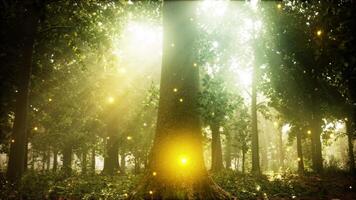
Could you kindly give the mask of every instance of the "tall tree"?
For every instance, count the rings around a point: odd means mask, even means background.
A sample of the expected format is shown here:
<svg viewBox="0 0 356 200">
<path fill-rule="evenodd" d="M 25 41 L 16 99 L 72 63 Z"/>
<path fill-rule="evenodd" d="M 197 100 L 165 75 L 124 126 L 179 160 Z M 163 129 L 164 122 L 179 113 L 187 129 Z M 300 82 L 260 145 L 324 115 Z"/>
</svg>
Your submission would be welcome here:
<svg viewBox="0 0 356 200">
<path fill-rule="evenodd" d="M 195 24 L 189 19 L 194 18 L 197 2 L 166 1 L 163 5 L 163 33 L 164 35 L 162 68 L 160 88 L 160 95 L 156 133 L 150 157 L 149 172 L 138 189 L 132 194 L 131 199 L 136 199 L 140 196 L 146 199 L 186 199 L 190 198 L 201 199 L 228 199 L 231 197 L 214 183 L 208 175 L 207 171 L 204 165 L 202 146 L 202 139 L 198 107 L 199 77 L 198 67 L 194 66 L 195 60 L 195 52 L 194 43 L 198 37 Z"/>
<path fill-rule="evenodd" d="M 39 16 L 39 12 L 37 3 L 31 1 L 27 1 L 20 5 L 19 11 L 21 16 L 19 19 L 23 23 L 20 23 L 18 28 L 23 34 L 20 39 L 21 45 L 21 49 L 20 58 L 22 61 L 20 68 L 21 68 L 19 75 L 18 95 L 16 99 L 16 105 L 14 125 L 13 124 L 12 142 L 10 148 L 9 160 L 7 174 L 8 180 L 15 182 L 20 179 L 24 171 L 25 153 L 25 149 L 27 146 L 27 115 L 29 94 L 32 63 L 32 59 L 34 44 L 38 26 Z"/>
</svg>

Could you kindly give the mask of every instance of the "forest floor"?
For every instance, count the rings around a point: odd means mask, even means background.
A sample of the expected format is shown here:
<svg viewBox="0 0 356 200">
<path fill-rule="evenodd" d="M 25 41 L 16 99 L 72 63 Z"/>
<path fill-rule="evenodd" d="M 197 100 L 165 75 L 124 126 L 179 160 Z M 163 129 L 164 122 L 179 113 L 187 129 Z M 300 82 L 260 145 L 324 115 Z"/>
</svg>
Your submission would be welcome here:
<svg viewBox="0 0 356 200">
<path fill-rule="evenodd" d="M 239 199 L 256 199 L 271 200 L 294 199 L 317 200 L 315 199 L 346 200 L 356 200 L 356 179 L 344 172 L 329 172 L 322 175 L 308 174 L 301 176 L 291 173 L 271 173 L 257 177 L 247 174 L 242 174 L 238 172 L 227 171 L 212 175 L 214 180 L 223 188 Z M 19 196 L 24 196 L 24 199 L 58 199 L 62 200 L 97 199 L 125 199 L 138 182 L 141 176 L 139 175 L 120 175 L 114 176 L 92 175 L 74 175 L 67 178 L 63 178 L 62 174 L 45 172 L 44 173 L 34 172 L 28 172 L 23 179 L 20 188 L 16 190 L 7 184 L 2 174 L 0 180 L 0 199 L 19 199 Z"/>
</svg>

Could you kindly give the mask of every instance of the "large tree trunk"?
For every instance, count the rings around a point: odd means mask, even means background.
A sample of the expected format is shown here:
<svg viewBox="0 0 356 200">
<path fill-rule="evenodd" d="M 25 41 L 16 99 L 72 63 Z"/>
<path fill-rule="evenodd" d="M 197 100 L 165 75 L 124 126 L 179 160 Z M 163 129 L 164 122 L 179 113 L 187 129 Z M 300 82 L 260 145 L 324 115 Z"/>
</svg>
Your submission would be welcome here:
<svg viewBox="0 0 356 200">
<path fill-rule="evenodd" d="M 219 126 L 218 124 L 213 124 L 211 125 L 212 137 L 212 158 L 211 167 L 211 171 L 216 172 L 220 171 L 224 168 L 223 167 L 222 150 L 220 137 Z"/>
<path fill-rule="evenodd" d="M 297 150 L 298 160 L 297 158 L 298 166 L 298 172 L 300 175 L 304 174 L 304 164 L 303 157 L 302 146 L 301 133 L 299 129 L 296 136 L 297 144 Z"/>
<path fill-rule="evenodd" d="M 355 130 L 352 117 L 348 117 L 350 118 L 346 119 L 346 129 L 348 141 L 348 146 L 349 164 L 349 170 L 351 174 L 356 174 L 355 165 L 355 160 L 353 150 L 353 139 L 355 131 Z"/>
<path fill-rule="evenodd" d="M 321 173 L 323 169 L 323 165 L 322 152 L 321 142 L 320 138 L 322 130 L 321 128 L 322 120 L 320 116 L 315 114 L 313 114 L 312 117 L 311 131 L 312 147 L 312 160 L 313 168 L 314 172 L 319 173 Z"/>
<path fill-rule="evenodd" d="M 117 137 L 112 135 L 112 136 L 107 138 L 106 141 L 106 147 L 105 145 L 106 151 L 104 159 L 104 164 L 103 173 L 105 174 L 112 175 L 117 172 L 119 164 L 118 155 L 118 139 Z"/>
<path fill-rule="evenodd" d="M 63 170 L 65 175 L 68 176 L 70 176 L 72 172 L 72 146 L 68 144 L 63 148 L 63 163 L 62 170 Z"/>
<path fill-rule="evenodd" d="M 104 141 L 105 145 L 104 163 L 104 167 L 102 172 L 105 174 L 112 175 L 118 171 L 119 163 L 118 157 L 119 153 L 119 142 L 118 138 L 119 126 L 118 127 L 119 117 L 118 107 L 117 103 L 112 103 L 108 108 L 108 113 L 106 121 L 107 121 L 107 136 Z"/>
<path fill-rule="evenodd" d="M 12 135 L 12 142 L 10 146 L 10 150 L 8 166 L 7 173 L 7 179 L 11 182 L 16 182 L 21 178 L 24 171 L 25 150 L 27 133 L 26 129 L 27 127 L 27 116 L 28 102 L 30 86 L 30 82 L 32 63 L 32 59 L 34 42 L 38 24 L 38 17 L 34 5 L 30 5 L 25 8 L 28 11 L 24 13 L 23 23 L 18 30 L 23 32 L 22 50 L 20 59 L 23 60 L 20 67 L 18 81 L 19 79 L 18 91 L 18 95 L 16 99 L 15 116 Z"/>
<path fill-rule="evenodd" d="M 228 132 L 224 133 L 226 134 L 226 140 L 225 155 L 225 165 L 226 169 L 230 169 L 231 167 L 231 140 L 232 139 L 230 133 Z"/>
<path fill-rule="evenodd" d="M 142 181 L 138 188 L 131 194 L 131 199 L 230 199 L 229 195 L 216 185 L 208 175 L 207 171 L 204 165 L 201 128 L 198 110 L 199 74 L 198 67 L 195 66 L 196 58 L 194 44 L 198 37 L 196 25 L 194 22 L 195 12 L 198 3 L 195 1 L 165 1 L 163 5 L 163 27 L 164 32 L 163 51 L 163 55 L 159 104 L 156 133 L 153 146 L 151 150 L 148 173 Z M 177 87 L 177 92 L 173 89 Z"/>
</svg>

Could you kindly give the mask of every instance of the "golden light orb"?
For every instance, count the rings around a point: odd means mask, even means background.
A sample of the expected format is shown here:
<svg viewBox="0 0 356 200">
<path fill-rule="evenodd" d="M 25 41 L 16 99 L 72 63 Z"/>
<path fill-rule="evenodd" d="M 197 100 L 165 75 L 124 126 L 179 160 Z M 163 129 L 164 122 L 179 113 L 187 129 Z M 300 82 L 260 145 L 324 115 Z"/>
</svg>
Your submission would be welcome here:
<svg viewBox="0 0 356 200">
<path fill-rule="evenodd" d="M 180 98 L 179 101 L 182 102 L 183 102 L 183 98 Z"/>
<path fill-rule="evenodd" d="M 14 143 L 16 141 L 13 139 L 12 138 L 11 143 Z"/>
<path fill-rule="evenodd" d="M 50 102 L 53 100 L 50 98 L 47 100 Z"/>
<path fill-rule="evenodd" d="M 311 134 L 311 130 L 309 130 L 306 132 L 310 135 Z"/>
<path fill-rule="evenodd" d="M 176 88 L 174 88 L 173 91 L 176 92 L 179 90 Z"/>
<path fill-rule="evenodd" d="M 153 172 L 152 175 L 155 176 L 158 174 L 155 172 Z"/>
<path fill-rule="evenodd" d="M 110 104 L 114 103 L 115 99 L 113 98 L 115 97 L 109 96 L 107 100 L 109 104 L 110 102 Z"/>
<path fill-rule="evenodd" d="M 133 138 L 131 136 L 127 136 L 127 140 L 131 140 Z"/>
<path fill-rule="evenodd" d="M 153 193 L 152 189 L 151 191 L 150 189 L 149 194 L 152 195 Z"/>
<path fill-rule="evenodd" d="M 193 63 L 193 66 L 196 67 L 197 67 L 197 63 Z"/>
<path fill-rule="evenodd" d="M 282 5 L 281 4 L 277 4 L 277 8 L 280 9 L 282 8 Z"/>
<path fill-rule="evenodd" d="M 38 127 L 36 126 L 32 129 L 35 131 L 39 130 L 38 129 Z"/>
<path fill-rule="evenodd" d="M 317 30 L 317 33 L 316 31 L 317 36 L 321 36 L 322 34 L 322 30 Z"/>
<path fill-rule="evenodd" d="M 301 159 L 299 156 L 297 159 L 298 162 L 302 160 Z"/>
</svg>

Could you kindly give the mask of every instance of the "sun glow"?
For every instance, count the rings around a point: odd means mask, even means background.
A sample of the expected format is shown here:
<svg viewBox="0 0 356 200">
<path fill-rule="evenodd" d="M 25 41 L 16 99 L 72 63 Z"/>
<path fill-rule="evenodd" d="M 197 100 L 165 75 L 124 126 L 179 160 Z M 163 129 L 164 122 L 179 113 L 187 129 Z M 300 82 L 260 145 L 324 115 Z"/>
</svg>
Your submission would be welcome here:
<svg viewBox="0 0 356 200">
<path fill-rule="evenodd" d="M 186 166 L 188 163 L 188 159 L 186 155 L 181 155 L 179 158 L 179 164 L 182 166 Z"/>
</svg>

